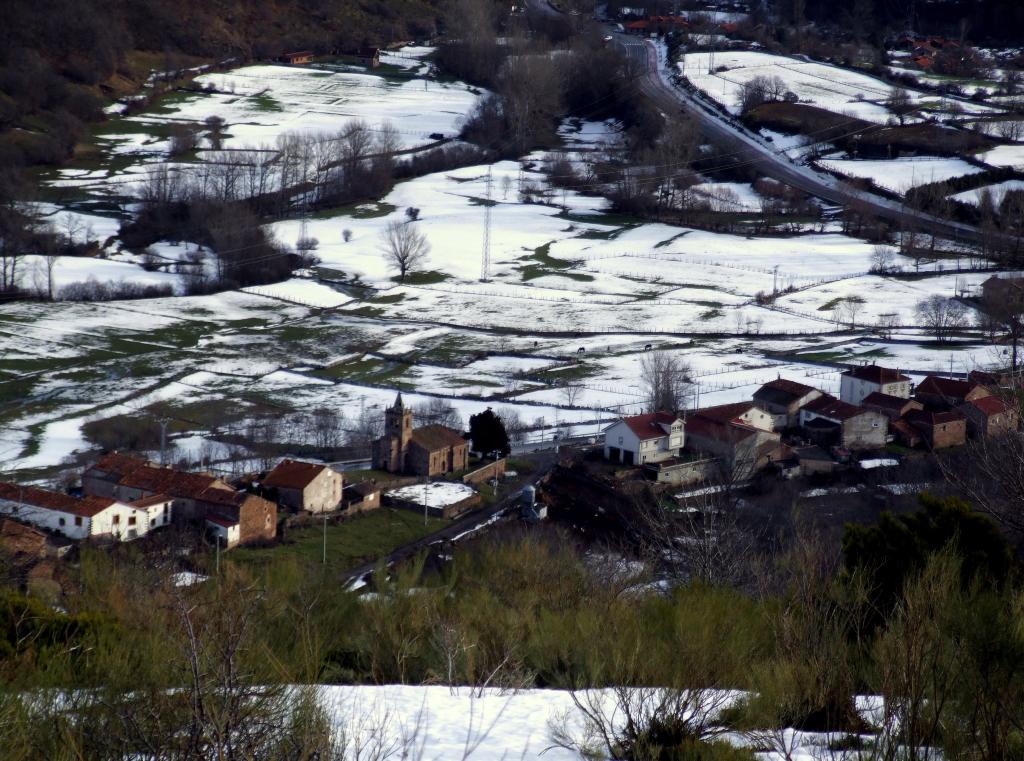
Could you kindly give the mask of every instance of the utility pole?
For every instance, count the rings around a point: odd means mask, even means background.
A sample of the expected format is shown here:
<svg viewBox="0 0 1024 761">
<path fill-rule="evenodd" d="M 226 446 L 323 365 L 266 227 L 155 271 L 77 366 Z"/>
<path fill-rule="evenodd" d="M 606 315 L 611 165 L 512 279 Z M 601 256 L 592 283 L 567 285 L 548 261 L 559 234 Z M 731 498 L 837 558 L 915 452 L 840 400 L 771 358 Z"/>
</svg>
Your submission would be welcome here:
<svg viewBox="0 0 1024 761">
<path fill-rule="evenodd" d="M 429 474 L 424 481 L 424 497 L 423 501 L 424 505 L 424 526 L 428 526 L 428 505 L 429 499 L 428 495 L 429 489 Z"/>
<path fill-rule="evenodd" d="M 166 464 L 166 435 L 167 427 L 170 421 L 166 416 L 158 420 L 161 429 L 160 450 L 160 461 L 161 465 Z"/>
<path fill-rule="evenodd" d="M 324 516 L 323 533 L 323 545 L 322 564 L 326 566 L 327 542 L 327 514 L 325 511 Z"/>
<path fill-rule="evenodd" d="M 489 279 L 490 256 L 491 220 L 492 190 L 492 171 L 490 165 L 488 168 L 486 182 L 486 194 L 484 224 L 484 232 L 482 252 L 481 277 L 481 281 L 485 281 Z"/>
<path fill-rule="evenodd" d="M 779 265 L 775 265 L 773 272 L 773 295 L 777 295 L 778 293 L 777 281 L 778 275 Z"/>
</svg>

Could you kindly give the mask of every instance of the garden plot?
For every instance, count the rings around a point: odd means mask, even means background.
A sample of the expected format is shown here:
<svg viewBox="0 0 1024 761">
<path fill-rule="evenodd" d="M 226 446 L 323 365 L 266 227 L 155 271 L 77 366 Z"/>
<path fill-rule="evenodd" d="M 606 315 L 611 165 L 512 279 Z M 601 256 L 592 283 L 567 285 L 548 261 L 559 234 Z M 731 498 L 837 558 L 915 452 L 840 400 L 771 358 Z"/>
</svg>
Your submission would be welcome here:
<svg viewBox="0 0 1024 761">
<path fill-rule="evenodd" d="M 788 90 L 794 92 L 801 102 L 834 112 L 877 123 L 886 123 L 892 114 L 883 104 L 894 88 L 886 82 L 867 75 L 834 66 L 771 54 L 747 51 L 721 51 L 713 53 L 689 53 L 679 65 L 680 74 L 735 115 L 740 112 L 742 86 L 759 76 L 780 77 Z M 915 91 L 911 99 L 918 104 L 938 105 L 941 110 L 948 109 L 952 101 Z M 977 111 L 989 111 L 985 106 L 967 106 Z"/>
<path fill-rule="evenodd" d="M 848 177 L 869 179 L 877 186 L 901 195 L 913 187 L 934 183 L 942 182 L 959 177 L 981 173 L 982 169 L 961 159 L 924 157 L 914 157 L 886 160 L 823 160 L 818 162 L 823 168 Z M 1024 161 L 1024 152 L 1020 156 Z"/>
</svg>

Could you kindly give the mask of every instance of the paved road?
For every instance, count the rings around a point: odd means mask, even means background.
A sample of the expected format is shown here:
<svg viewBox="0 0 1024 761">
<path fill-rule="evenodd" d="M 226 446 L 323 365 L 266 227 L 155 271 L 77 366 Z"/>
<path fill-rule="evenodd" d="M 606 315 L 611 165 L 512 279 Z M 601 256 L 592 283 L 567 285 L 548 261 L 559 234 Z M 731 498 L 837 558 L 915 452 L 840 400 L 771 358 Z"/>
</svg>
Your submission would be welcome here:
<svg viewBox="0 0 1024 761">
<path fill-rule="evenodd" d="M 528 481 L 520 484 L 500 501 L 490 506 L 472 512 L 455 520 L 440 530 L 398 548 L 382 559 L 386 567 L 413 558 L 420 552 L 440 543 L 457 541 L 473 533 L 479 528 L 501 519 L 518 507 L 521 491 L 526 485 L 536 485 L 554 466 L 557 460 L 555 451 L 551 450 L 529 457 L 535 462 L 537 467 Z M 365 578 L 374 572 L 382 560 L 378 559 L 345 572 L 342 577 L 342 583 L 352 583 Z"/>
<path fill-rule="evenodd" d="M 905 207 L 899 202 L 859 190 L 831 176 L 793 162 L 770 145 L 762 142 L 737 125 L 729 122 L 722 114 L 693 95 L 667 81 L 658 57 L 657 49 L 651 42 L 640 37 L 615 33 L 613 38 L 636 68 L 637 88 L 667 114 L 683 111 L 697 121 L 707 138 L 732 154 L 736 162 L 749 164 L 765 175 L 829 202 L 843 206 L 858 203 L 877 216 L 928 232 L 934 231 L 945 237 L 976 242 L 981 240 L 982 234 L 976 227 L 949 221 Z M 525 0 L 532 19 L 539 23 L 552 20 L 562 14 L 546 0 Z"/>
</svg>

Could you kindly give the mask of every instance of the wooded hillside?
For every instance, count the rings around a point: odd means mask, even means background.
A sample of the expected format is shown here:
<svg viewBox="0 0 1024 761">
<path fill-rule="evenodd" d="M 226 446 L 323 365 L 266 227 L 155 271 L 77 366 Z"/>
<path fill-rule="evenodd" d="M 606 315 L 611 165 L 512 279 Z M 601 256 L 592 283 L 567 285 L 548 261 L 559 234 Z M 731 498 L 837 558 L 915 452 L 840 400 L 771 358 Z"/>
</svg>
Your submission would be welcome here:
<svg viewBox="0 0 1024 761">
<path fill-rule="evenodd" d="M 208 59 L 273 57 L 289 49 L 308 48 L 320 52 L 432 35 L 437 29 L 441 0 L 177 0 L 171 4 L 162 0 L 8 0 L 3 3 L 3 20 L 0 24 L 0 167 L 59 162 L 69 156 L 87 121 L 99 118 L 106 99 L 139 87 L 153 68 L 181 66 L 190 55 Z"/>
</svg>

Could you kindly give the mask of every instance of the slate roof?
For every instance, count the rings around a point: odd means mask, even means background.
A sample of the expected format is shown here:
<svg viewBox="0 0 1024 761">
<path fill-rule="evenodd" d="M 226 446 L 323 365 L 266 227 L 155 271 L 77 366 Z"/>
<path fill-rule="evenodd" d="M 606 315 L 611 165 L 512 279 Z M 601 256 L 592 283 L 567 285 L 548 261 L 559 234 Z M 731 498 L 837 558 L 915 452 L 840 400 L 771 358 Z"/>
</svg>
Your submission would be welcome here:
<svg viewBox="0 0 1024 761">
<path fill-rule="evenodd" d="M 414 429 L 411 435 L 411 441 L 430 453 L 451 447 L 457 447 L 469 444 L 459 432 L 442 425 L 430 425 Z"/>
<path fill-rule="evenodd" d="M 622 420 L 641 441 L 653 440 L 669 435 L 661 426 L 670 426 L 677 420 L 676 416 L 666 412 L 660 411 L 654 413 L 650 413 L 623 418 Z"/>
<path fill-rule="evenodd" d="M 285 459 L 276 466 L 263 481 L 264 487 L 271 487 L 302 490 L 328 468 L 324 465 Z"/>
<path fill-rule="evenodd" d="M 909 377 L 903 374 L 898 370 L 883 367 L 875 364 L 858 366 L 846 370 L 843 375 L 865 381 L 875 383 L 880 385 L 911 380 Z"/>
</svg>

